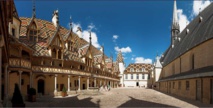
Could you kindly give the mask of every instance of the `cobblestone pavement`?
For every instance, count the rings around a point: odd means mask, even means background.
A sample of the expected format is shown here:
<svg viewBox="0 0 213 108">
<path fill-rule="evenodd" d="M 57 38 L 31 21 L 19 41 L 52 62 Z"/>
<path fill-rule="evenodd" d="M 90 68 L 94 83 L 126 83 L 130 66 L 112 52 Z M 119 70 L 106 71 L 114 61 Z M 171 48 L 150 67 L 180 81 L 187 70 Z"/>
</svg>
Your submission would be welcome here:
<svg viewBox="0 0 213 108">
<path fill-rule="evenodd" d="M 202 104 L 202 103 L 197 101 L 189 100 L 182 98 L 173 97 L 168 95 L 151 89 L 137 88 L 114 88 L 116 89 L 111 89 L 111 91 L 101 91 L 99 95 L 82 95 L 84 94 L 68 96 L 64 98 L 60 97 L 56 97 L 56 98 L 49 96 L 42 96 L 42 98 L 37 98 L 37 102 L 32 102 L 34 103 L 28 102 L 24 102 L 26 103 L 26 107 L 34 106 L 35 107 L 82 107 L 97 107 L 106 108 L 127 107 L 188 107 L 213 107 L 213 105 Z"/>
</svg>

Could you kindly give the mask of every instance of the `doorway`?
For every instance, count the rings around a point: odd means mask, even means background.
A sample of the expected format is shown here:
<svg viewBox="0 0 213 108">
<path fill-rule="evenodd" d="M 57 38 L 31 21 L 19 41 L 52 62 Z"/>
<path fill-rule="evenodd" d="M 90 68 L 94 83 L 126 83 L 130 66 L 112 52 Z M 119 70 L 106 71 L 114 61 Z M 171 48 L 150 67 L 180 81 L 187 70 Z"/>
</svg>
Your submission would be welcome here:
<svg viewBox="0 0 213 108">
<path fill-rule="evenodd" d="M 139 82 L 136 82 L 136 86 L 139 86 Z"/>
<path fill-rule="evenodd" d="M 86 85 L 84 83 L 83 85 L 83 89 L 86 89 Z"/>
<path fill-rule="evenodd" d="M 43 79 L 39 79 L 37 85 L 38 83 L 37 87 L 38 93 L 42 93 L 43 96 L 44 94 L 44 88 L 45 84 Z"/>
</svg>

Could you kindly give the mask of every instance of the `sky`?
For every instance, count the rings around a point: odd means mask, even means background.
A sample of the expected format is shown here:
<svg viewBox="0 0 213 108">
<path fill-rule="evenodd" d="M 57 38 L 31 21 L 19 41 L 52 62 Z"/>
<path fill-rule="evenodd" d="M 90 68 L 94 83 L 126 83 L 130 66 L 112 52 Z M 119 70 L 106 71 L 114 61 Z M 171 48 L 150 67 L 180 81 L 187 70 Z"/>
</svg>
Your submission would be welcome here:
<svg viewBox="0 0 213 108">
<path fill-rule="evenodd" d="M 122 52 L 126 66 L 131 63 L 152 63 L 157 55 L 161 55 L 169 47 L 171 38 L 171 28 L 173 11 L 174 1 L 172 0 L 160 0 L 156 1 L 152 0 L 151 1 L 145 0 L 91 0 L 63 0 L 59 1 L 53 0 L 35 0 L 36 12 L 36 18 L 42 19 L 52 22 L 52 15 L 54 10 L 59 10 L 59 24 L 65 28 L 69 29 L 70 17 L 72 18 L 72 23 L 73 31 L 76 32 L 78 26 L 82 28 L 82 35 L 85 40 L 89 41 L 89 31 L 92 30 L 92 43 L 95 47 L 99 48 L 104 45 L 104 51 L 107 56 L 113 55 L 114 62 L 116 60 L 118 51 Z M 183 30 L 188 23 L 196 16 L 207 6 L 212 2 L 208 0 L 191 1 L 187 0 L 183 1 L 177 0 L 177 9 L 178 19 L 180 26 L 180 30 Z M 20 0 L 15 0 L 16 8 L 20 17 L 32 17 L 32 1 Z"/>
</svg>

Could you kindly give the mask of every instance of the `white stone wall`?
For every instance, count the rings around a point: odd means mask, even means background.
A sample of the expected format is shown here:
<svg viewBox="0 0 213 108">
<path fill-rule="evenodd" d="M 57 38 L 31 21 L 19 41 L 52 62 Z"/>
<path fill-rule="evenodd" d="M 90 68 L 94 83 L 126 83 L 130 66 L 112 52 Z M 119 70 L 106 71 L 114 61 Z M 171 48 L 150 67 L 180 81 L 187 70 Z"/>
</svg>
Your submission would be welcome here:
<svg viewBox="0 0 213 108">
<path fill-rule="evenodd" d="M 155 68 L 155 82 L 159 80 L 160 74 L 162 69 L 160 68 Z"/>
<path fill-rule="evenodd" d="M 123 88 L 124 81 L 124 77 L 123 73 L 125 69 L 125 67 L 123 63 L 119 63 L 120 77 L 121 75 L 120 82 L 120 83 L 122 86 Z"/>
<path fill-rule="evenodd" d="M 139 86 L 142 86 L 147 87 L 148 74 L 144 74 L 144 79 L 142 79 L 142 73 L 138 73 L 139 75 L 139 79 L 137 79 L 137 73 L 134 73 L 133 75 L 133 79 L 131 79 L 131 74 L 125 74 L 124 75 L 124 83 L 125 87 L 136 87 L 137 82 L 139 82 Z M 126 75 L 127 75 L 127 79 L 126 80 Z"/>
</svg>

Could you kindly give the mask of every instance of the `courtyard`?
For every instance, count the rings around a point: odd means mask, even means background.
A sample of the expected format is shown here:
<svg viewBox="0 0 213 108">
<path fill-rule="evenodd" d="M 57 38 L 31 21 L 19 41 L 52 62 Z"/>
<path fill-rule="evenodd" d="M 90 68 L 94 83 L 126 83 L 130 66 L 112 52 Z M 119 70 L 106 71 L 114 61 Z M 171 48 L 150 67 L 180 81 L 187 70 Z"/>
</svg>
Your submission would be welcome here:
<svg viewBox="0 0 213 108">
<path fill-rule="evenodd" d="M 105 108 L 126 107 L 213 107 L 213 105 L 208 104 L 204 104 L 198 101 L 195 101 L 182 98 L 174 96 L 170 96 L 168 95 L 152 89 L 138 88 L 114 88 L 116 89 L 111 89 L 111 91 L 101 91 L 98 95 L 74 94 L 70 96 L 64 97 L 65 98 L 60 97 L 42 96 L 37 98 L 37 102 L 25 102 L 27 108 L 28 107 L 98 107 Z"/>
</svg>

